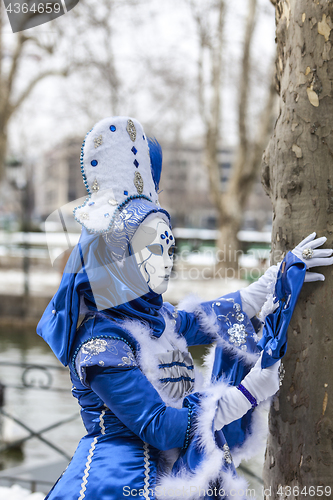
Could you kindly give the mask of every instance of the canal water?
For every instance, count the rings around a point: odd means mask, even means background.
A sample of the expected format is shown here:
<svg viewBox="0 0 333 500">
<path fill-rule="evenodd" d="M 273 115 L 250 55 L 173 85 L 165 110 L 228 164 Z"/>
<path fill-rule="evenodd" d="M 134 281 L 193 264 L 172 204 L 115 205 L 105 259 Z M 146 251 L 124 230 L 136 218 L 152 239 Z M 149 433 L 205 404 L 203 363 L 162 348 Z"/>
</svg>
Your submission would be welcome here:
<svg viewBox="0 0 333 500">
<path fill-rule="evenodd" d="M 77 413 L 77 419 L 56 429 L 47 432 L 41 435 L 71 456 L 74 451 L 79 440 L 85 433 L 83 425 L 79 416 L 79 406 L 71 393 L 71 384 L 68 370 L 52 369 L 44 372 L 39 370 L 28 370 L 24 375 L 24 369 L 16 366 L 8 366 L 4 363 L 28 364 L 45 366 L 62 367 L 45 342 L 36 333 L 34 329 L 12 329 L 1 329 L 0 342 L 0 382 L 5 386 L 4 403 L 4 410 L 27 426 L 33 431 L 37 432 L 63 419 Z M 36 438 L 32 438 L 25 442 L 21 451 L 17 450 L 0 454 L 0 465 L 2 469 L 19 465 L 29 465 L 36 462 L 47 462 L 64 458 L 57 452 Z M 11 440 L 17 439 L 29 434 L 28 432 L 8 419 L 2 418 L 1 425 L 1 431 L 4 437 Z M 22 374 L 27 385 L 32 383 L 45 385 L 50 382 L 49 377 L 52 376 L 52 384 L 50 390 L 26 387 L 22 388 Z M 52 387 L 65 389 L 65 391 L 53 391 Z"/>
</svg>

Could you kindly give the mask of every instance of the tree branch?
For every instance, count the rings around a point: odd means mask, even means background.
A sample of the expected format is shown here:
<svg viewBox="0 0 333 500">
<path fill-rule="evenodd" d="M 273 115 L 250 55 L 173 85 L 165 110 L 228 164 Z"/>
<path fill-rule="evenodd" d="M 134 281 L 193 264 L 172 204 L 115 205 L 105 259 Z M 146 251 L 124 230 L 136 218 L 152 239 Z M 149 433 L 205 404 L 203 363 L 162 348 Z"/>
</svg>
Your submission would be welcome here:
<svg viewBox="0 0 333 500">
<path fill-rule="evenodd" d="M 223 205 L 222 206 L 220 187 L 220 174 L 217 154 L 219 141 L 221 113 L 221 84 L 222 62 L 223 31 L 224 21 L 224 15 L 225 7 L 224 0 L 219 0 L 218 7 L 218 21 L 215 33 L 216 34 L 214 42 L 210 48 L 211 64 L 211 79 L 212 91 L 210 105 L 210 113 L 208 125 L 206 128 L 206 166 L 208 170 L 210 189 L 215 206 L 218 208 L 220 219 L 222 217 Z"/>
<path fill-rule="evenodd" d="M 208 117 L 206 111 L 205 97 L 204 86 L 204 80 L 203 73 L 204 75 L 203 64 L 203 60 L 204 48 L 201 41 L 200 41 L 198 61 L 197 69 L 198 87 L 198 98 L 199 110 L 202 120 L 207 128 L 209 122 Z"/>
<path fill-rule="evenodd" d="M 30 36 L 27 40 L 32 42 L 38 47 L 44 51 L 51 55 L 52 54 L 54 53 L 55 45 L 57 44 L 53 43 L 47 44 L 43 44 L 39 38 L 34 36 Z"/>
<path fill-rule="evenodd" d="M 9 102 L 9 98 L 11 93 L 13 84 L 17 70 L 18 64 L 22 51 L 24 43 L 27 41 L 27 37 L 21 33 L 19 33 L 17 38 L 17 42 L 14 53 L 12 59 L 12 63 L 9 72 L 8 76 L 5 83 L 2 79 L 1 83 L 3 90 L 3 102 L 1 103 L 2 111 L 4 115 L 8 112 L 8 107 L 10 106 Z"/>
<path fill-rule="evenodd" d="M 16 102 L 11 105 L 12 111 L 13 112 L 20 106 L 29 95 L 39 81 L 49 76 L 67 76 L 68 72 L 68 69 L 64 69 L 62 70 L 47 70 L 39 74 L 34 78 L 30 81 L 26 88 L 21 94 L 16 101 Z"/>
<path fill-rule="evenodd" d="M 210 44 L 208 43 L 206 29 L 205 31 L 202 22 L 202 18 L 196 11 L 196 7 L 193 0 L 189 0 L 189 3 L 193 18 L 195 22 L 197 30 L 199 41 L 199 49 L 197 69 L 198 93 L 199 112 L 204 123 L 206 128 L 209 126 L 209 121 L 207 113 L 207 106 L 205 100 L 204 75 L 204 69 L 203 64 L 204 52 L 205 48 L 210 48 Z"/>
<path fill-rule="evenodd" d="M 243 49 L 243 53 L 240 80 L 240 92 L 238 106 L 238 120 L 239 142 L 237 156 L 232 169 L 232 175 L 228 184 L 228 196 L 238 198 L 242 197 L 240 191 L 244 184 L 244 178 L 252 179 L 252 173 L 249 178 L 249 173 L 252 169 L 249 165 L 249 150 L 247 116 L 248 104 L 250 89 L 249 81 L 250 79 L 250 52 L 253 39 L 256 15 L 257 0 L 248 0 L 249 4 L 245 30 Z"/>
<path fill-rule="evenodd" d="M 248 108 L 249 86 L 250 64 L 250 53 L 253 37 L 255 24 L 256 14 L 257 0 L 249 0 L 249 6 L 245 32 L 243 53 L 241 70 L 240 87 L 240 91 L 238 109 L 238 122 L 240 147 L 245 154 L 248 142 L 247 133 L 247 112 Z"/>
<path fill-rule="evenodd" d="M 218 135 L 220 129 L 221 99 L 221 84 L 222 62 L 223 35 L 224 15 L 225 6 L 224 4 L 224 0 L 219 0 L 218 24 L 216 36 L 217 40 L 211 50 L 212 66 L 212 85 L 213 93 L 211 101 L 211 126 L 216 136 L 216 146 L 219 139 Z"/>
<path fill-rule="evenodd" d="M 265 104 L 260 115 L 258 130 L 256 136 L 249 159 L 246 165 L 244 172 L 239 181 L 240 203 L 243 208 L 246 200 L 246 194 L 247 186 L 255 180 L 261 165 L 262 158 L 264 150 L 267 145 L 273 126 L 273 122 L 275 114 L 274 111 L 275 107 L 274 106 L 277 96 L 274 77 L 275 73 L 275 61 L 273 61 L 271 65 L 271 73 L 270 84 L 267 95 Z"/>
</svg>

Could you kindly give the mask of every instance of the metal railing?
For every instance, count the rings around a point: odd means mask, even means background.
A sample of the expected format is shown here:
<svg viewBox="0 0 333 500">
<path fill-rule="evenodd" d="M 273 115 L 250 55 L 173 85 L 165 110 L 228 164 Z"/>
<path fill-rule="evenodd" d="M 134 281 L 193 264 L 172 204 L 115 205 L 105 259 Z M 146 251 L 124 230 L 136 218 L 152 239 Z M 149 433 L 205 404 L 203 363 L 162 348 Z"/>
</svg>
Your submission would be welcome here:
<svg viewBox="0 0 333 500">
<path fill-rule="evenodd" d="M 43 436 L 42 434 L 59 427 L 79 418 L 79 413 L 76 413 L 53 424 L 36 431 L 16 417 L 6 411 L 4 407 L 5 392 L 7 389 L 42 390 L 62 392 L 68 392 L 68 388 L 54 387 L 54 379 L 51 371 L 67 371 L 66 367 L 51 365 L 42 365 L 26 363 L 20 363 L 0 360 L 0 366 L 15 367 L 22 369 L 21 384 L 0 384 L 0 414 L 13 421 L 29 433 L 28 435 L 10 443 L 4 443 L 0 445 L 0 453 L 22 445 L 25 442 L 33 438 L 36 438 L 57 452 L 68 460 L 72 459 L 65 451 L 54 444 Z"/>
<path fill-rule="evenodd" d="M 22 483 L 28 487 L 31 493 L 35 493 L 37 490 L 37 485 L 42 485 L 40 486 L 46 485 L 48 490 L 49 489 L 54 485 L 53 481 L 47 481 L 36 479 L 19 478 L 10 476 L 1 476 L 1 484 L 3 481 L 10 486 L 14 484 L 20 484 Z"/>
</svg>

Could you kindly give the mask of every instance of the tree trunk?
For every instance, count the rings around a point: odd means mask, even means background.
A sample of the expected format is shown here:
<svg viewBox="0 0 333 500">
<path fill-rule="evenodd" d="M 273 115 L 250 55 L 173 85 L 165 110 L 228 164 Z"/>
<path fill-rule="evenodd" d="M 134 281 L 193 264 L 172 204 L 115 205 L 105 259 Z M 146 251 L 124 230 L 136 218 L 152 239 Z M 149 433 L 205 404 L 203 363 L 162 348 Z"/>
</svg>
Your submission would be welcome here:
<svg viewBox="0 0 333 500">
<path fill-rule="evenodd" d="M 242 224 L 245 206 L 254 183 L 259 173 L 262 154 L 272 129 L 272 118 L 274 114 L 274 106 L 275 90 L 271 84 L 268 90 L 257 129 L 255 134 L 249 133 L 250 122 L 248 118 L 248 106 L 251 96 L 250 88 L 251 62 L 250 55 L 257 13 L 257 0 L 248 0 L 248 8 L 246 20 L 240 76 L 238 107 L 238 129 L 239 143 L 235 160 L 232 165 L 232 169 L 226 192 L 221 192 L 220 170 L 218 159 L 218 150 L 221 139 L 220 135 L 221 129 L 221 86 L 223 66 L 222 62 L 223 42 L 223 28 L 225 8 L 224 1 L 219 0 L 219 21 L 214 29 L 210 28 L 207 33 L 207 22 L 203 22 L 203 17 L 198 13 L 194 15 L 198 28 L 200 39 L 198 71 L 199 105 L 201 115 L 206 129 L 205 140 L 205 164 L 208 174 L 211 198 L 217 210 L 220 236 L 217 242 L 218 252 L 215 275 L 222 277 L 239 276 L 238 259 L 241 253 L 239 240 L 237 236 Z M 211 87 L 210 100 L 204 90 L 204 59 L 203 54 L 207 48 L 211 61 Z"/>
<path fill-rule="evenodd" d="M 240 254 L 242 253 L 237 236 L 238 229 L 240 225 L 240 222 L 236 223 L 234 219 L 229 218 L 228 220 L 224 220 L 220 226 L 220 235 L 217 243 L 218 249 L 217 253 L 215 278 L 226 278 L 230 279 L 235 278 L 239 279 L 241 276 L 239 275 L 238 262 Z M 235 228 L 235 223 L 236 225 L 236 231 Z"/>
<path fill-rule="evenodd" d="M 1 129 L 0 136 L 0 181 L 2 178 L 3 173 L 4 175 L 5 169 L 5 164 L 7 149 L 7 131 L 2 127 L 2 123 L 0 123 L 0 131 Z"/>
<path fill-rule="evenodd" d="M 220 195 L 219 204 L 220 209 L 219 214 L 220 218 L 219 223 L 220 236 L 218 241 L 219 255 L 228 255 L 229 259 L 218 259 L 217 265 L 221 276 L 231 277 L 232 273 L 235 277 L 241 278 L 241 271 L 238 265 L 239 258 L 242 253 L 237 235 L 241 228 L 247 201 L 252 188 L 257 177 L 261 162 L 263 150 L 266 145 L 273 126 L 272 120 L 274 115 L 276 92 L 274 83 L 271 77 L 271 83 L 263 110 L 261 114 L 255 140 L 250 144 L 246 139 L 246 147 L 239 147 L 237 158 L 232 169 L 232 174 L 228 186 L 227 192 Z M 227 253 L 224 251 L 228 249 Z"/>
<path fill-rule="evenodd" d="M 333 73 L 333 54 L 331 47 L 333 36 L 333 4 L 324 0 L 276 0 L 276 9 L 278 56 L 277 67 L 277 80 L 280 91 L 280 112 L 274 132 L 264 157 L 263 168 L 263 183 L 273 203 L 272 261 L 279 261 L 281 253 L 291 249 L 303 238 L 315 230 L 318 236 L 328 236 L 327 248 L 333 248 L 333 104 L 332 95 Z M 332 303 L 333 273 L 329 267 L 322 270 L 326 277 L 325 283 L 305 283 L 289 329 L 288 351 L 283 361 L 286 371 L 286 376 L 278 395 L 273 400 L 270 413 L 270 433 L 267 446 L 264 473 L 266 499 L 332 498 L 325 487 L 333 489 L 333 410 L 331 386 L 333 382 L 333 347 L 332 336 L 333 312 Z"/>
</svg>

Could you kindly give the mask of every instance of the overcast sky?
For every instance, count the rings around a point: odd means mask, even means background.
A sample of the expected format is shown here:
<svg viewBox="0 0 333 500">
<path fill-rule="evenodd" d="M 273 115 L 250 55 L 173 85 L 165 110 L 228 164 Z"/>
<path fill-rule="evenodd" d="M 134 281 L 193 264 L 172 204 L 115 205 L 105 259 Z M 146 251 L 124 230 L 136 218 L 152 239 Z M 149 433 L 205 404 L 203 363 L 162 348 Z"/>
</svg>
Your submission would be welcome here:
<svg viewBox="0 0 333 500">
<path fill-rule="evenodd" d="M 173 109 L 171 118 L 166 119 L 169 112 L 163 102 L 160 106 L 152 100 L 149 89 L 155 82 L 142 63 L 146 59 L 168 66 L 178 75 L 188 81 L 190 89 L 195 87 L 196 80 L 197 42 L 195 28 L 187 3 L 179 0 L 143 0 L 138 6 L 118 9 L 112 21 L 114 36 L 112 42 L 118 73 L 126 92 L 119 114 L 134 116 L 144 124 L 148 124 L 161 135 L 169 136 L 170 128 L 176 127 L 177 113 Z M 37 156 L 42 151 L 46 151 L 66 138 L 75 135 L 81 137 L 92 127 L 91 119 L 78 109 L 77 103 L 80 98 L 82 74 L 79 79 L 48 78 L 39 84 L 20 112 L 15 115 L 10 128 L 10 142 L 14 153 Z M 223 55 L 224 72 L 223 93 L 223 118 L 222 139 L 225 144 L 235 144 L 237 140 L 236 129 L 236 115 L 237 83 L 242 46 L 244 21 L 248 2 L 244 0 L 229 1 L 225 24 L 225 47 Z M 252 56 L 255 68 L 252 79 L 251 113 L 255 114 L 260 110 L 269 65 L 275 50 L 275 36 L 274 9 L 268 0 L 259 0 L 260 12 L 256 28 Z M 75 23 L 74 10 L 79 11 L 80 3 L 71 11 L 57 20 L 65 30 L 61 54 L 64 59 L 74 50 L 79 51 L 87 41 L 97 55 L 100 50 L 98 34 L 93 30 L 82 31 Z M 202 124 L 197 112 L 196 95 L 187 95 L 190 113 L 182 130 L 182 135 L 187 141 L 202 134 Z M 48 24 L 28 30 L 43 37 L 53 37 L 52 24 Z M 96 119 L 104 118 L 103 113 L 109 114 L 107 106 L 103 107 L 103 91 L 96 104 Z M 29 79 L 29 69 L 36 61 L 28 60 L 23 67 L 21 75 L 22 84 Z M 7 43 L 14 39 L 8 24 L 5 35 Z M 77 31 L 77 41 L 73 47 L 73 35 Z M 55 64 L 62 64 L 61 57 Z"/>
</svg>

